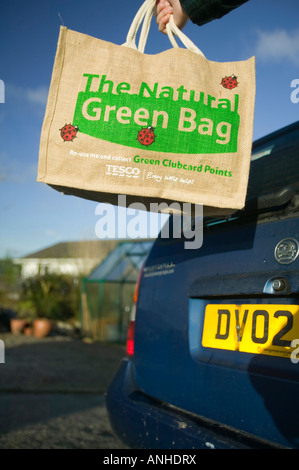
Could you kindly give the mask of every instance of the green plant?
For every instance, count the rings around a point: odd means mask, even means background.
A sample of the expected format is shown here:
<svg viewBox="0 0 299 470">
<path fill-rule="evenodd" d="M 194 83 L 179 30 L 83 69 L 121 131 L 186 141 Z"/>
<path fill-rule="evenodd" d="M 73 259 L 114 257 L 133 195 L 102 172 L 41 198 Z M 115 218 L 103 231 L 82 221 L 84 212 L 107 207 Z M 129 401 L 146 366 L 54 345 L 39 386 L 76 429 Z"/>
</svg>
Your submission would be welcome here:
<svg viewBox="0 0 299 470">
<path fill-rule="evenodd" d="M 0 259 L 0 304 L 2 308 L 11 309 L 16 310 L 19 298 L 20 288 L 19 283 L 20 271 L 20 267 L 14 264 L 14 262 L 8 257 L 4 259 Z"/>
<path fill-rule="evenodd" d="M 46 318 L 57 321 L 59 320 L 64 321 L 76 318 L 78 314 L 79 302 L 79 285 L 71 276 L 52 274 L 48 274 L 43 276 L 27 279 L 23 283 L 21 297 L 20 308 L 24 310 L 28 309 L 35 318 Z"/>
<path fill-rule="evenodd" d="M 28 300 L 23 300 L 19 301 L 17 306 L 16 309 L 17 317 L 21 319 L 25 319 L 29 322 L 33 321 L 36 316 L 36 310 L 34 302 L 32 300 L 26 299 Z"/>
</svg>

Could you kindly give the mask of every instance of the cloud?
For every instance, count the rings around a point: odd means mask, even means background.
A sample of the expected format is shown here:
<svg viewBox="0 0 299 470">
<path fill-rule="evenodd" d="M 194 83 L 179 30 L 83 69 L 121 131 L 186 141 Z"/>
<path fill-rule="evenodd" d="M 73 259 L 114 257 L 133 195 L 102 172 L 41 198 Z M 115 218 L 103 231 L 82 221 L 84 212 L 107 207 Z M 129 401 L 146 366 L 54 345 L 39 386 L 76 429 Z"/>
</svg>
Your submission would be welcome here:
<svg viewBox="0 0 299 470">
<path fill-rule="evenodd" d="M 62 233 L 56 230 L 45 228 L 44 231 L 44 235 L 51 238 L 60 239 L 62 238 Z"/>
<path fill-rule="evenodd" d="M 47 101 L 48 93 L 48 88 L 43 86 L 41 86 L 34 89 L 30 89 L 26 90 L 26 94 L 25 95 L 28 101 L 35 104 L 46 105 Z"/>
<path fill-rule="evenodd" d="M 0 183 L 6 181 L 8 177 L 7 159 L 7 155 L 6 152 L 0 152 Z"/>
<path fill-rule="evenodd" d="M 267 32 L 259 31 L 258 34 L 258 38 L 256 48 L 256 57 L 266 61 L 284 62 L 286 61 L 296 66 L 299 66 L 299 29 L 292 31 L 288 31 L 281 29 L 276 29 L 276 30 Z"/>
<path fill-rule="evenodd" d="M 39 86 L 35 88 L 27 88 L 17 85 L 7 84 L 6 89 L 8 98 L 8 102 L 10 97 L 19 102 L 26 102 L 31 104 L 45 107 L 47 101 L 48 93 L 49 89 L 45 86 Z"/>
</svg>

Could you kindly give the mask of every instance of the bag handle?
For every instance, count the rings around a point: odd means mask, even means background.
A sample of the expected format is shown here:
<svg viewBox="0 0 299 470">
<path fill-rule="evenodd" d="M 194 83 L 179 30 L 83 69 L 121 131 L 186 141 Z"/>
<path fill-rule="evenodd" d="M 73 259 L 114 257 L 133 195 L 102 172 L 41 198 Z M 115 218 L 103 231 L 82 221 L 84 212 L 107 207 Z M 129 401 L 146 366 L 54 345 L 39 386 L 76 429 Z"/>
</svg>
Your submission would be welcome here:
<svg viewBox="0 0 299 470">
<path fill-rule="evenodd" d="M 144 18 L 148 10 L 153 4 L 154 0 L 146 0 L 141 6 L 137 12 L 133 20 L 127 35 L 126 42 L 122 45 L 124 46 L 132 48 L 136 50 L 137 50 L 136 41 L 135 43 L 137 33 Z"/>
<path fill-rule="evenodd" d="M 144 53 L 145 47 L 146 45 L 149 32 L 154 11 L 155 6 L 155 2 L 148 7 L 148 8 L 144 17 L 143 23 L 141 31 L 140 36 L 138 47 L 138 51 Z"/>
<path fill-rule="evenodd" d="M 204 57 L 205 57 L 202 51 L 176 26 L 172 15 L 171 14 L 169 22 L 166 25 L 166 29 L 168 36 L 172 44 L 173 44 L 172 40 L 170 38 L 172 36 L 173 41 L 176 42 L 174 36 L 173 38 L 173 34 L 175 34 L 185 46 L 187 49 Z M 178 45 L 177 45 L 173 47 L 178 47 Z"/>
<path fill-rule="evenodd" d="M 143 53 L 145 49 L 153 14 L 155 6 L 155 0 L 146 0 L 139 9 L 134 18 L 127 35 L 126 41 L 123 45 L 127 47 L 130 47 Z M 175 34 L 185 46 L 187 49 L 204 57 L 204 55 L 200 49 L 175 25 L 172 14 L 169 21 L 169 22 L 166 26 L 166 31 L 169 39 L 173 47 L 177 48 L 179 47 L 174 37 Z M 143 21 L 138 47 L 136 45 L 136 36 L 141 25 L 142 21 Z"/>
</svg>

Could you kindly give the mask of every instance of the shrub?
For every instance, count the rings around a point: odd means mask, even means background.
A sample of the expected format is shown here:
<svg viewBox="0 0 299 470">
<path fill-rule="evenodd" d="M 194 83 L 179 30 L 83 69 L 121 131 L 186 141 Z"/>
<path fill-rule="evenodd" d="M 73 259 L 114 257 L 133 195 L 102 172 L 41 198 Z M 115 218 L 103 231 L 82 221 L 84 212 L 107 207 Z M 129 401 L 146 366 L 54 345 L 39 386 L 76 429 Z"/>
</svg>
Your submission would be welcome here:
<svg viewBox="0 0 299 470">
<path fill-rule="evenodd" d="M 40 318 L 46 318 L 57 321 L 64 321 L 77 318 L 78 316 L 80 293 L 80 285 L 77 279 L 67 275 L 49 274 L 45 274 L 47 275 L 30 278 L 23 281 L 19 307 L 25 312 L 26 308 L 31 317 Z"/>
</svg>

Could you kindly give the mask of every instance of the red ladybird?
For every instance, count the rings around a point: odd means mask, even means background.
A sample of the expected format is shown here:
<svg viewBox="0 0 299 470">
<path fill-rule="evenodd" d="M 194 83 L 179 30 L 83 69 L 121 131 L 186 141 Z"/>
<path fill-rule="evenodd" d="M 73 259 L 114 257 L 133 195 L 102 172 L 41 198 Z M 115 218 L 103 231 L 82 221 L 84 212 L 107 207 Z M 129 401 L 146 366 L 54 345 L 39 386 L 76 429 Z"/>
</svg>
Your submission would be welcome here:
<svg viewBox="0 0 299 470">
<path fill-rule="evenodd" d="M 63 140 L 66 141 L 73 141 L 77 134 L 77 133 L 79 130 L 78 126 L 75 126 L 71 124 L 66 124 L 60 130 L 60 134 Z"/>
<path fill-rule="evenodd" d="M 145 128 L 144 128 L 139 131 L 138 134 L 137 138 L 140 143 L 141 144 L 148 147 L 148 146 L 152 144 L 155 140 L 154 128 L 150 126 Z"/>
<path fill-rule="evenodd" d="M 225 88 L 231 90 L 237 87 L 238 85 L 237 77 L 234 75 L 230 75 L 232 76 L 225 76 L 221 81 L 221 85 Z"/>
</svg>

